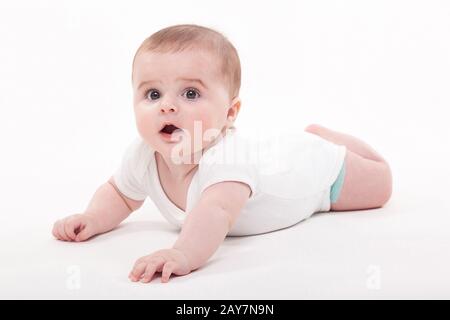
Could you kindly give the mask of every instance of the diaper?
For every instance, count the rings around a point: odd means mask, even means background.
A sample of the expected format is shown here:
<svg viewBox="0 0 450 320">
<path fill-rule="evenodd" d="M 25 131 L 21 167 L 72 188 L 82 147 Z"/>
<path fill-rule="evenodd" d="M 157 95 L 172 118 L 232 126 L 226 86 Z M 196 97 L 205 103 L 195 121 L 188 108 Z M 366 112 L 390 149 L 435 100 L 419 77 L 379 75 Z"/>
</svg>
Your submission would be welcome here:
<svg viewBox="0 0 450 320">
<path fill-rule="evenodd" d="M 345 174 L 345 160 L 344 160 L 339 174 L 337 178 L 330 188 L 330 199 L 331 203 L 333 203 L 337 202 L 338 199 L 343 185 Z"/>
</svg>

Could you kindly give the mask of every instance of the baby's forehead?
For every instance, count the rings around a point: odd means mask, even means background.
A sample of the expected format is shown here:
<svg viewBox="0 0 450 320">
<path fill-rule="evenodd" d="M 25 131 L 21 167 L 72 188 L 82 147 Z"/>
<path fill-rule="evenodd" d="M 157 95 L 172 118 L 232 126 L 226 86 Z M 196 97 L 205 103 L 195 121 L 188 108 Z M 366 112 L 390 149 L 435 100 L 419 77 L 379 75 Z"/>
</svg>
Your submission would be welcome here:
<svg viewBox="0 0 450 320">
<path fill-rule="evenodd" d="M 218 58 L 207 52 L 197 51 L 189 50 L 191 51 L 174 52 L 161 52 L 145 51 L 137 53 L 133 69 L 134 79 L 139 82 L 149 78 L 156 80 L 160 80 L 163 78 L 176 78 L 199 79 L 205 83 L 224 82 L 224 80 L 220 73 L 220 62 Z"/>
</svg>

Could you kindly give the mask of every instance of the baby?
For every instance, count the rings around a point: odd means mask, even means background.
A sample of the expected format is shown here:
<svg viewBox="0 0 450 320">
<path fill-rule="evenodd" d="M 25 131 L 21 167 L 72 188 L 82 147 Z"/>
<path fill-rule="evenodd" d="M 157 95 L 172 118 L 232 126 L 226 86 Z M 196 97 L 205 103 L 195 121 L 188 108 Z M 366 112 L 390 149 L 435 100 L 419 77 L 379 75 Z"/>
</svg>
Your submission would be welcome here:
<svg viewBox="0 0 450 320">
<path fill-rule="evenodd" d="M 197 25 L 177 25 L 160 30 L 145 40 L 135 54 L 132 70 L 132 84 L 134 96 L 134 112 L 139 135 L 128 147 L 117 170 L 110 179 L 98 188 L 84 213 L 69 216 L 55 223 L 52 232 L 58 240 L 79 242 L 113 229 L 141 206 L 148 196 L 167 220 L 181 229 L 179 236 L 171 248 L 159 250 L 137 260 L 129 275 L 131 281 L 149 282 L 157 271 L 162 273 L 161 282 L 167 282 L 171 275 L 186 275 L 204 265 L 215 252 L 226 236 L 259 234 L 289 227 L 309 217 L 316 212 L 367 209 L 381 207 L 390 199 L 392 191 L 392 175 L 388 163 L 368 145 L 355 137 L 317 125 L 310 125 L 305 129 L 276 139 L 270 138 L 257 142 L 239 132 L 234 125 L 241 106 L 239 95 L 241 73 L 239 57 L 233 45 L 220 32 Z"/>
</svg>

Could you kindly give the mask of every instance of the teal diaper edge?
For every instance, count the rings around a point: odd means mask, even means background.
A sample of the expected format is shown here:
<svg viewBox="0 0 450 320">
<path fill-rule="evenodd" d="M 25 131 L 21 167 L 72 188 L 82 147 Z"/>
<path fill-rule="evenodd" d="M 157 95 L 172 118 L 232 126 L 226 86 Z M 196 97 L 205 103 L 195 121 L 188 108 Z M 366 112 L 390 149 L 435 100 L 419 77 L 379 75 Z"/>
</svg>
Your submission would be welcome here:
<svg viewBox="0 0 450 320">
<path fill-rule="evenodd" d="M 343 185 L 345 174 L 345 160 L 342 165 L 341 169 L 337 178 L 330 188 L 330 199 L 331 203 L 335 203 L 339 197 Z"/>
</svg>

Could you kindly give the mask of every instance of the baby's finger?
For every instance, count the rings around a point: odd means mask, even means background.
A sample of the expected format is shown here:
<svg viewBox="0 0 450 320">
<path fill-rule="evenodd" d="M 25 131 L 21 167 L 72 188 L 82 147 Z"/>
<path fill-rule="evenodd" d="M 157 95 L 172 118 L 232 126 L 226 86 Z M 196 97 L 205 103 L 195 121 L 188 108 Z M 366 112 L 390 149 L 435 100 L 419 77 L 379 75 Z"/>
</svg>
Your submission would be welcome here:
<svg viewBox="0 0 450 320">
<path fill-rule="evenodd" d="M 144 272 L 146 268 L 147 264 L 146 262 L 140 262 L 135 265 L 133 269 L 130 273 L 129 277 L 131 281 L 135 281 L 134 282 L 139 280 L 141 276 Z"/>
<path fill-rule="evenodd" d="M 176 267 L 176 263 L 172 261 L 169 261 L 165 263 L 165 264 L 162 271 L 162 275 L 161 282 L 168 282 L 169 278 L 173 271 Z"/>
<path fill-rule="evenodd" d="M 58 227 L 59 221 L 58 221 L 54 223 L 52 231 L 52 235 L 56 238 L 59 239 L 60 237 L 59 233 L 58 232 Z"/>
<path fill-rule="evenodd" d="M 141 282 L 146 283 L 150 282 L 155 272 L 164 265 L 165 261 L 165 259 L 161 257 L 156 257 L 149 262 L 148 262 L 143 278 L 142 277 Z"/>
<path fill-rule="evenodd" d="M 75 240 L 75 241 L 79 242 L 80 241 L 84 241 L 88 239 L 92 236 L 94 235 L 93 227 L 89 224 L 86 224 L 84 228 L 76 235 Z"/>
<path fill-rule="evenodd" d="M 75 240 L 76 236 L 76 235 L 74 231 L 78 225 L 79 223 L 78 219 L 69 219 L 65 224 L 64 229 L 66 234 L 69 238 L 71 240 Z"/>
<path fill-rule="evenodd" d="M 69 239 L 65 232 L 65 221 L 63 221 L 59 224 L 58 228 L 58 232 L 60 236 L 60 240 L 61 239 L 65 241 L 69 241 Z"/>
<path fill-rule="evenodd" d="M 142 283 L 146 283 L 150 282 L 155 272 L 156 272 L 157 266 L 155 262 L 149 262 L 146 267 L 144 274 L 141 280 L 140 280 Z"/>
</svg>

